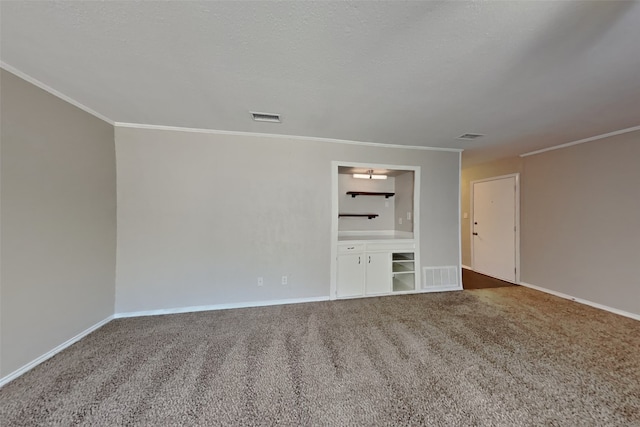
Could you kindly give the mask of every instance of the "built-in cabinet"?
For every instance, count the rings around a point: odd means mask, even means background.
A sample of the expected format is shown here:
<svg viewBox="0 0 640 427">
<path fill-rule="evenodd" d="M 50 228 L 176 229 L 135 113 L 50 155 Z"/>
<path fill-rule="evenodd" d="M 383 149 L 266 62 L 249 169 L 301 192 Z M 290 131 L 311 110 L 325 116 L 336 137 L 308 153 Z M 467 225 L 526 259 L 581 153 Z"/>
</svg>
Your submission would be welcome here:
<svg viewBox="0 0 640 427">
<path fill-rule="evenodd" d="M 394 293 L 415 291 L 416 287 L 414 270 L 415 266 L 415 243 L 389 242 L 379 243 L 359 242 L 338 245 L 337 270 L 337 297 L 342 298 L 383 295 Z"/>
<path fill-rule="evenodd" d="M 335 274 L 332 279 L 331 298 L 352 298 L 418 292 L 420 288 L 420 275 L 415 273 L 420 269 L 419 238 L 419 198 L 420 168 L 413 166 L 374 165 L 334 162 L 335 177 L 332 190 L 334 203 L 333 210 L 332 238 L 335 250 L 331 268 Z"/>
<path fill-rule="evenodd" d="M 389 274 L 391 263 L 389 253 L 383 252 L 369 252 L 365 254 L 366 267 L 365 282 L 365 295 L 381 295 L 389 293 L 389 286 L 391 279 Z"/>
<path fill-rule="evenodd" d="M 365 276 L 364 249 L 364 245 L 343 245 L 338 248 L 337 273 L 338 279 L 337 294 L 337 298 L 361 296 L 364 294 Z"/>
</svg>

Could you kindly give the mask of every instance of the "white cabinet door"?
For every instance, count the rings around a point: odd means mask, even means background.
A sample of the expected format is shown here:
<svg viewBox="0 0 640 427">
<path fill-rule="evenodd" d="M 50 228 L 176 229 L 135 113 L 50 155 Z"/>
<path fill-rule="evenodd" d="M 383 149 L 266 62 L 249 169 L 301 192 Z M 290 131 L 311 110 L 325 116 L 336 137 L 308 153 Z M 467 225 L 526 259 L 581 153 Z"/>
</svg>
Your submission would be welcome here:
<svg viewBox="0 0 640 427">
<path fill-rule="evenodd" d="M 337 297 L 350 297 L 361 296 L 364 294 L 365 264 L 364 254 L 344 254 L 338 256 L 337 269 Z"/>
<path fill-rule="evenodd" d="M 385 253 L 369 253 L 365 254 L 366 262 L 366 280 L 365 291 L 366 295 L 388 294 L 391 290 L 391 254 L 387 252 Z"/>
</svg>

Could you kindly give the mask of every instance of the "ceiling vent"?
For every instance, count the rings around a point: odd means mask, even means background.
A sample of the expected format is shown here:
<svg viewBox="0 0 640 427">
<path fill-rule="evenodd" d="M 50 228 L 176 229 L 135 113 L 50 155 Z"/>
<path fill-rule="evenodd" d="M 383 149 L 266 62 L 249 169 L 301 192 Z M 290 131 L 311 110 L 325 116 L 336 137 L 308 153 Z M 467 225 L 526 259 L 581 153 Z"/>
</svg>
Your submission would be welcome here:
<svg viewBox="0 0 640 427">
<path fill-rule="evenodd" d="M 466 133 L 462 135 L 456 138 L 456 139 L 463 140 L 474 140 L 480 138 L 484 136 L 483 134 L 467 133 Z"/>
<path fill-rule="evenodd" d="M 280 123 L 281 121 L 280 115 L 278 114 L 265 113 L 251 112 L 254 121 L 265 122 Z"/>
</svg>

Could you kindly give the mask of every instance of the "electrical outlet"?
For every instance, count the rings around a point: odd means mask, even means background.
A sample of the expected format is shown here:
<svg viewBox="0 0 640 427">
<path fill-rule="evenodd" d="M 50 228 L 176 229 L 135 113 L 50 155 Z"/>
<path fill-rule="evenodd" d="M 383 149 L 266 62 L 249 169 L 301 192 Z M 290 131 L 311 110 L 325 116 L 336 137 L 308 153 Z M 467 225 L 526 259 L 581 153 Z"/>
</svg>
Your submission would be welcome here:
<svg viewBox="0 0 640 427">
<path fill-rule="evenodd" d="M 403 218 L 401 217 L 399 217 L 398 222 L 401 226 L 403 222 Z"/>
<path fill-rule="evenodd" d="M 264 283 L 263 278 L 264 277 L 259 277 L 258 276 L 257 281 L 258 286 L 263 286 Z"/>
<path fill-rule="evenodd" d="M 407 212 L 407 220 L 409 220 L 410 222 L 412 215 L 412 213 L 411 212 Z"/>
<path fill-rule="evenodd" d="M 288 284 L 288 280 L 287 276 L 282 276 L 282 285 L 286 285 Z"/>
</svg>

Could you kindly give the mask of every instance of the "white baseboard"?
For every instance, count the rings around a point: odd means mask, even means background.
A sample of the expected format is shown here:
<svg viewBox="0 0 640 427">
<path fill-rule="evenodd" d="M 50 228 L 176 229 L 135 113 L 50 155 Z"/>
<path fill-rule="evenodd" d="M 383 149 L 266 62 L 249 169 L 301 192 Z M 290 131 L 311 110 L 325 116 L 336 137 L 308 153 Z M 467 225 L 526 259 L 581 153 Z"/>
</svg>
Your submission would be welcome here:
<svg viewBox="0 0 640 427">
<path fill-rule="evenodd" d="M 463 264 L 462 263 L 461 267 L 468 270 L 473 270 L 472 268 Z"/>
<path fill-rule="evenodd" d="M 640 314 L 636 314 L 611 307 L 580 298 L 579 298 L 566 294 L 553 290 L 534 285 L 521 281 L 519 284 L 522 286 L 526 287 L 550 294 L 566 299 L 590 306 L 617 314 L 622 316 L 631 318 L 635 320 L 640 320 Z"/>
<path fill-rule="evenodd" d="M 438 286 L 434 287 L 424 288 L 420 290 L 420 293 L 441 292 L 448 291 L 456 291 L 463 290 L 463 289 L 462 285 L 453 285 L 449 286 Z"/>
<path fill-rule="evenodd" d="M 115 313 L 114 318 L 119 318 L 136 317 L 183 313 L 220 310 L 228 309 L 258 307 L 302 303 L 325 301 L 330 300 L 329 296 L 323 296 L 321 297 L 299 298 L 290 299 L 249 302 L 232 303 L 200 306 L 194 306 L 174 308 L 132 312 Z"/>
<path fill-rule="evenodd" d="M 37 366 L 78 341 L 92 332 L 96 330 L 113 320 L 114 316 L 110 316 L 105 319 L 97 323 L 56 347 L 27 364 L 4 377 L 0 379 L 0 388 L 20 376 Z"/>
</svg>

